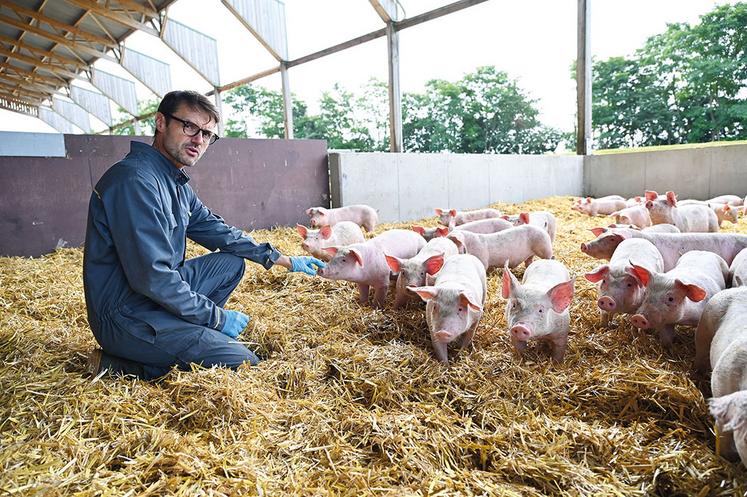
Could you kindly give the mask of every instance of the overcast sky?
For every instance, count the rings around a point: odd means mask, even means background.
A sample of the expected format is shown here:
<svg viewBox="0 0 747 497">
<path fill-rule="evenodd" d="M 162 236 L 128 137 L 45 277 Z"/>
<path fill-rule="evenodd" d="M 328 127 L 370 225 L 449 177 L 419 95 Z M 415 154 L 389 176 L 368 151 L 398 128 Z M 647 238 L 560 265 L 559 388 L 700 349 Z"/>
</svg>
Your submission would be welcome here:
<svg viewBox="0 0 747 497">
<path fill-rule="evenodd" d="M 429 79 L 455 80 L 483 65 L 493 65 L 518 80 L 519 86 L 536 101 L 544 123 L 568 132 L 574 128 L 575 86 L 569 69 L 576 55 L 577 0 L 489 0 L 484 3 L 402 31 L 400 35 L 400 77 L 403 92 L 421 92 Z M 724 0 L 591 0 L 591 43 L 593 56 L 598 59 L 631 54 L 651 36 L 665 31 L 667 23 L 697 23 L 699 16 L 719 5 L 737 3 Z M 285 0 L 288 34 L 289 57 L 293 59 L 381 28 L 383 24 L 368 0 Z M 177 0 L 169 10 L 169 16 L 217 39 L 221 84 L 226 84 L 275 66 L 275 61 L 253 37 L 218 0 Z M 387 81 L 385 38 L 381 38 L 289 70 L 291 92 L 308 103 L 313 113 L 321 94 L 336 82 L 355 92 L 371 78 Z M 134 33 L 125 45 L 170 63 L 173 89 L 191 89 L 206 92 L 212 87 L 157 39 L 142 33 Z M 34 118 L 0 109 L 0 130 L 54 132 L 53 128 Z M 400 0 L 407 18 L 448 3 L 453 0 Z M 276 74 L 255 82 L 275 90 L 280 90 L 280 76 Z M 100 61 L 96 64 L 103 70 L 129 77 L 125 71 L 111 63 Z M 142 100 L 154 98 L 153 94 L 137 83 L 138 98 Z M 92 117 L 94 129 L 103 129 L 104 125 Z"/>
</svg>

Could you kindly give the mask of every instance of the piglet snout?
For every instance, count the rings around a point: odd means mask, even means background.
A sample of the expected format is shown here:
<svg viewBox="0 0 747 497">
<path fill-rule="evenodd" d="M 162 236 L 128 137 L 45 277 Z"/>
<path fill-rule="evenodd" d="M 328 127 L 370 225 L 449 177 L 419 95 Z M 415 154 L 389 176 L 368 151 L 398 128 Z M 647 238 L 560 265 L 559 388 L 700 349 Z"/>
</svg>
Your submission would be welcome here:
<svg viewBox="0 0 747 497">
<path fill-rule="evenodd" d="M 588 247 L 586 243 L 582 243 L 580 247 L 580 248 L 583 253 L 588 253 Z"/>
<path fill-rule="evenodd" d="M 641 314 L 636 314 L 632 316 L 630 320 L 633 325 L 638 328 L 643 329 L 649 328 L 649 323 L 647 319 Z"/>
<path fill-rule="evenodd" d="M 531 337 L 531 331 L 528 327 L 523 324 L 517 324 L 510 329 L 511 333 L 513 337 L 520 341 L 528 341 Z"/>
<path fill-rule="evenodd" d="M 601 310 L 609 312 L 615 310 L 616 304 L 615 300 L 611 297 L 607 296 L 604 296 L 599 298 L 597 302 L 598 306 Z"/>
</svg>

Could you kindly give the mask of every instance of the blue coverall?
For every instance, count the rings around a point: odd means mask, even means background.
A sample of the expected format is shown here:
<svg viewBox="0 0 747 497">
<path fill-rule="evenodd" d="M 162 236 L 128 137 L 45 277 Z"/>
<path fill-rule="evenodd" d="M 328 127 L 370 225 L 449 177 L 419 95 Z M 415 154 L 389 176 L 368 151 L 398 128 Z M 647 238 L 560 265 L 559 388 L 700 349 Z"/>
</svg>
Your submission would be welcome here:
<svg viewBox="0 0 747 497">
<path fill-rule="evenodd" d="M 217 365 L 234 368 L 245 362 L 258 363 L 257 357 L 242 344 L 220 332 L 225 323 L 225 314 L 222 308 L 244 274 L 244 259 L 254 261 L 269 269 L 281 254 L 268 243 L 259 244 L 236 228 L 230 226 L 204 206 L 187 182 L 191 178 L 150 145 L 132 141 L 130 154 L 108 169 L 96 185 L 90 199 L 84 254 L 83 275 L 89 325 L 103 350 L 101 367 L 116 373 L 132 374 L 144 379 L 153 379 L 164 375 L 174 365 L 187 370 L 192 362 L 206 367 Z M 186 237 L 215 252 L 185 261 Z"/>
</svg>

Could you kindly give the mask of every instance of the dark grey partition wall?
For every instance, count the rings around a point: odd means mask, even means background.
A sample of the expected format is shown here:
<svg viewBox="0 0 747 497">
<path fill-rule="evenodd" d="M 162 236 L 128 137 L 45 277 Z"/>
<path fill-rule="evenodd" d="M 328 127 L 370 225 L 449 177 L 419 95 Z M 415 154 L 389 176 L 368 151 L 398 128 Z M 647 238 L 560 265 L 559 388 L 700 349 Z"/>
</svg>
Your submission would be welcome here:
<svg viewBox="0 0 747 497">
<path fill-rule="evenodd" d="M 225 138 L 212 145 L 198 164 L 186 170 L 192 179 L 190 183 L 205 204 L 231 224 L 247 230 L 290 225 L 309 221 L 303 211 L 309 206 L 329 205 L 329 183 L 326 142 L 321 140 L 270 140 Z M 88 201 L 94 184 L 106 170 L 129 151 L 131 137 L 86 135 L 65 135 L 66 157 L 0 157 L 0 255 L 37 256 L 51 251 L 60 246 L 81 246 L 84 240 Z M 140 141 L 151 142 L 150 137 L 136 137 Z"/>
</svg>

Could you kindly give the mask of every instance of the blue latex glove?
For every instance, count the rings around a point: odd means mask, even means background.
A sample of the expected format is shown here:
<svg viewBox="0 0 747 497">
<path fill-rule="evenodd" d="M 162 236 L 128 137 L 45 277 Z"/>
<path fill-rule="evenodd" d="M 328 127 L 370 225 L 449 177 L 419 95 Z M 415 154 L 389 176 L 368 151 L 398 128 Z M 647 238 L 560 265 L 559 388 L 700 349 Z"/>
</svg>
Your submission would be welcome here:
<svg viewBox="0 0 747 497">
<path fill-rule="evenodd" d="M 223 327 L 220 331 L 224 334 L 232 338 L 236 338 L 246 327 L 249 322 L 250 317 L 242 312 L 230 310 L 224 310 L 225 316 L 225 322 Z"/>
<path fill-rule="evenodd" d="M 289 270 L 289 272 L 301 272 L 313 276 L 317 274 L 317 269 L 326 267 L 326 265 L 323 261 L 311 256 L 290 256 L 289 258 L 292 266 Z"/>
</svg>

